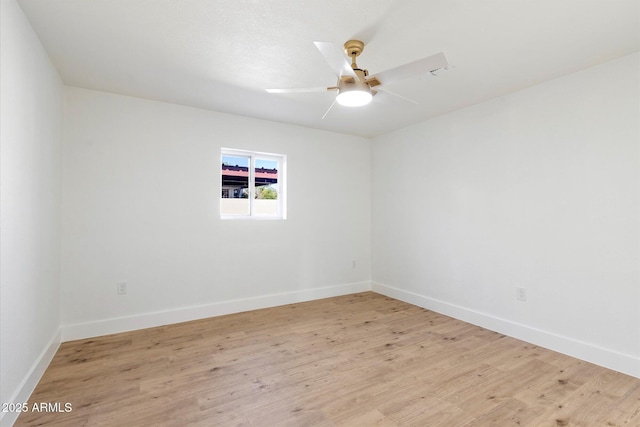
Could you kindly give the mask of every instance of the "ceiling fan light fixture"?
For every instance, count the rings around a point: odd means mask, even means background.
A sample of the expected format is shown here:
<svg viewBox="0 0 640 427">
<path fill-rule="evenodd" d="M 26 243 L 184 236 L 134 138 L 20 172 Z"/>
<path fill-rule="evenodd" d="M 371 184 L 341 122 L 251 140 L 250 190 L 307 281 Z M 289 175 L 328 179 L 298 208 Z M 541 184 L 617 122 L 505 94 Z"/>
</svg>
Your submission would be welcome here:
<svg viewBox="0 0 640 427">
<path fill-rule="evenodd" d="M 351 107 L 363 106 L 369 104 L 372 99 L 372 94 L 368 85 L 361 81 L 349 83 L 341 81 L 338 88 L 338 94 L 335 100 L 341 105 Z"/>
<path fill-rule="evenodd" d="M 386 86 L 403 79 L 420 76 L 435 75 L 450 68 L 445 56 L 442 52 L 372 75 L 365 69 L 358 67 L 356 59 L 362 52 L 365 44 L 359 40 L 350 40 L 344 43 L 344 49 L 340 48 L 337 44 L 329 42 L 314 42 L 315 46 L 338 77 L 337 85 L 324 88 L 320 87 L 300 89 L 266 89 L 270 93 L 289 93 L 322 92 L 328 91 L 337 92 L 336 98 L 322 118 L 324 119 L 333 106 L 337 103 L 343 106 L 354 107 L 364 106 L 370 103 L 375 94 L 382 91 L 400 98 L 417 105 L 417 102 L 386 90 Z"/>
<path fill-rule="evenodd" d="M 372 95 L 369 91 L 357 89 L 344 91 L 340 90 L 338 96 L 337 94 L 336 100 L 340 105 L 344 106 L 353 107 L 357 107 L 366 105 L 370 103 L 372 99 Z"/>
</svg>

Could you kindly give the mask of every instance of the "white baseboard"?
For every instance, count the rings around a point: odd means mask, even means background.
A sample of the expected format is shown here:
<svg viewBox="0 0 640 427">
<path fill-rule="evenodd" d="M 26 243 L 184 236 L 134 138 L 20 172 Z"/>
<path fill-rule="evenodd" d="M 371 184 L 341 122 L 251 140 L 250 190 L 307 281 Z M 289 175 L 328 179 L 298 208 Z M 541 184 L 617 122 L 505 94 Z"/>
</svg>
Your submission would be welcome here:
<svg viewBox="0 0 640 427">
<path fill-rule="evenodd" d="M 377 293 L 446 315 L 484 328 L 552 350 L 629 375 L 640 378 L 640 358 L 570 338 L 504 319 L 439 300 L 379 283 L 371 283 L 371 290 Z"/>
<path fill-rule="evenodd" d="M 53 358 L 59 347 L 61 342 L 61 331 L 59 328 L 42 352 L 36 360 L 16 391 L 8 403 L 23 403 L 28 401 L 33 391 Z M 0 426 L 12 426 L 15 422 L 20 414 L 17 412 L 0 412 Z"/>
<path fill-rule="evenodd" d="M 309 289 L 226 301 L 204 305 L 187 307 L 123 317 L 106 319 L 92 322 L 62 325 L 62 341 L 69 341 L 165 325 L 246 311 L 326 298 L 367 291 L 371 291 L 371 283 L 367 281 L 340 285 Z"/>
</svg>

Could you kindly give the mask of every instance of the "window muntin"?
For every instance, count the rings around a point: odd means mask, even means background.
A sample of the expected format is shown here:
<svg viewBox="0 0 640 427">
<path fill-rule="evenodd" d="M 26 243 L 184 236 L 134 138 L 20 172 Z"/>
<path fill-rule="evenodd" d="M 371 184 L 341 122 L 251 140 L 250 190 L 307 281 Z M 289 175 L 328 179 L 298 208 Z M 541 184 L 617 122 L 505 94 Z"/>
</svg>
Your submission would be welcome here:
<svg viewBox="0 0 640 427">
<path fill-rule="evenodd" d="M 223 149 L 221 155 L 221 187 L 220 210 L 221 218 L 257 218 L 284 219 L 286 215 L 285 192 L 285 174 L 286 156 L 277 154 L 253 152 L 239 150 Z"/>
</svg>

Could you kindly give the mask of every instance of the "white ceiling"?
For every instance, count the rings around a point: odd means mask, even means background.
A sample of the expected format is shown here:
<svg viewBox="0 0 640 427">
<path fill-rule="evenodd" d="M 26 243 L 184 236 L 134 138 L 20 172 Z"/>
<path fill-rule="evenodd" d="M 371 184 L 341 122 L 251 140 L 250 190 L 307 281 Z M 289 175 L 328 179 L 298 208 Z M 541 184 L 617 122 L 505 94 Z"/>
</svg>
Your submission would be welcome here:
<svg viewBox="0 0 640 427">
<path fill-rule="evenodd" d="M 640 0 L 243 0 L 18 0 L 66 84 L 76 86 L 369 137 L 379 135 L 440 114 L 490 99 L 640 50 Z M 336 97 L 334 92 L 301 94 L 267 94 L 263 89 L 333 86 L 337 79 L 312 42 L 329 41 L 341 43 L 357 37 L 367 44 L 357 63 L 372 74 L 443 51 L 454 68 L 438 77 L 426 77 L 403 81 L 386 88 L 419 102 L 418 106 L 381 92 L 369 106 L 357 108 L 335 106 L 324 120 L 320 119 Z"/>
</svg>

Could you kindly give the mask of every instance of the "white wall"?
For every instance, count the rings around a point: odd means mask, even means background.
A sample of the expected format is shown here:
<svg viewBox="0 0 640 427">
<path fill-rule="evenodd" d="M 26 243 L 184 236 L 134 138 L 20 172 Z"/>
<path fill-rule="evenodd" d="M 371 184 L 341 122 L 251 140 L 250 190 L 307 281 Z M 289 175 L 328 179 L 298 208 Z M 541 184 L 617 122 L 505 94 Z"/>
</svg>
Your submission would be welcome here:
<svg viewBox="0 0 640 427">
<path fill-rule="evenodd" d="M 1 28 L 0 89 L 1 95 L 0 116 L 0 231 L 0 402 L 20 402 L 28 397 L 59 343 L 60 179 L 60 151 L 62 132 L 62 85 L 61 80 L 21 10 L 14 0 L 1 0 L 0 5 Z M 0 413 L 2 423 L 11 424 L 16 415 Z"/>
<path fill-rule="evenodd" d="M 68 87 L 65 92 L 62 253 L 62 308 L 63 340 L 259 307 L 368 289 L 370 276 L 370 140 L 146 100 Z M 220 147 L 246 149 L 288 155 L 288 220 L 219 220 L 220 170 Z M 128 281 L 128 295 L 116 295 L 116 282 Z"/>
<path fill-rule="evenodd" d="M 373 147 L 372 180 L 373 203 L 372 273 L 373 289 L 640 377 L 640 251 L 639 119 L 640 115 L 639 54 L 635 54 L 596 67 L 427 121 L 376 139 Z M 516 300 L 516 287 L 527 288 L 527 302 Z"/>
</svg>

